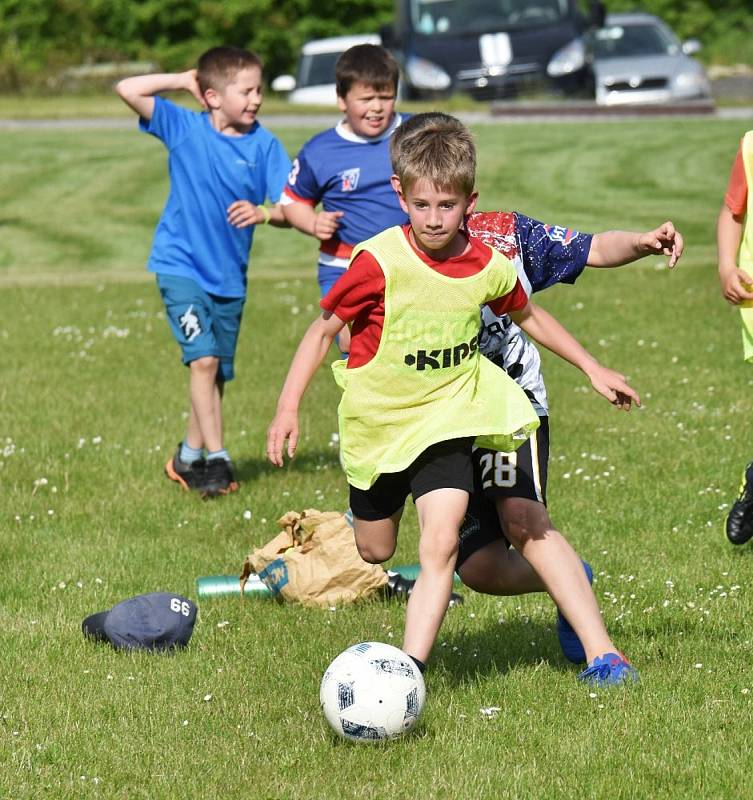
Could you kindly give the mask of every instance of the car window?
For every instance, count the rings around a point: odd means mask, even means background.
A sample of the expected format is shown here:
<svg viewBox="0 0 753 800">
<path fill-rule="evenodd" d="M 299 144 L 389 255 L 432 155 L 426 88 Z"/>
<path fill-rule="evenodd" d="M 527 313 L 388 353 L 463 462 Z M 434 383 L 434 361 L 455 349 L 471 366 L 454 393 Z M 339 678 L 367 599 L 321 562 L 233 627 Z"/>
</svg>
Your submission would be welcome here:
<svg viewBox="0 0 753 800">
<path fill-rule="evenodd" d="M 660 27 L 651 24 L 611 25 L 595 32 L 594 53 L 596 58 L 613 58 L 675 54 L 679 51 L 679 46 L 676 40 Z"/>
<path fill-rule="evenodd" d="M 297 88 L 326 84 L 333 84 L 335 80 L 335 66 L 341 51 L 303 55 L 300 60 L 296 82 Z"/>
<path fill-rule="evenodd" d="M 411 23 L 415 31 L 425 36 L 434 36 L 482 33 L 519 27 L 532 27 L 549 25 L 567 18 L 570 11 L 570 0 L 410 0 Z"/>
</svg>

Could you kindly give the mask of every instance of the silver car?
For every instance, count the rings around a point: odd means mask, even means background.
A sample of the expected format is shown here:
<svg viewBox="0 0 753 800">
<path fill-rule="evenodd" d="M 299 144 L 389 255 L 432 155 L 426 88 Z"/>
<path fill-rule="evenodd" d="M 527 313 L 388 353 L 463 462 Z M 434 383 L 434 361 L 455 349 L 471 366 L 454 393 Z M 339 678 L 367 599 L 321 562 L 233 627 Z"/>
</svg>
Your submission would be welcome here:
<svg viewBox="0 0 753 800">
<path fill-rule="evenodd" d="M 669 103 L 708 98 L 711 94 L 710 85 L 702 65 L 691 56 L 702 47 L 696 39 L 681 42 L 667 25 L 657 17 L 642 13 L 608 14 L 604 26 L 593 34 L 593 66 L 596 102 L 601 105 L 632 103 Z"/>
</svg>

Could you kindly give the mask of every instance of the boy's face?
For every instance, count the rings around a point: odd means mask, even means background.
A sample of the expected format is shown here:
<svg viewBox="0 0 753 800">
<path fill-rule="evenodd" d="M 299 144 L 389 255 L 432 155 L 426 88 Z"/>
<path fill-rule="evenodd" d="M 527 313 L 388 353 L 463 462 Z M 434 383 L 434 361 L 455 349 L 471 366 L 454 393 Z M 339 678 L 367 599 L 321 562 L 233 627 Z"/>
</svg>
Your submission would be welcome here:
<svg viewBox="0 0 753 800">
<path fill-rule="evenodd" d="M 205 99 L 213 115 L 217 117 L 221 130 L 230 130 L 245 134 L 254 124 L 263 100 L 262 75 L 260 69 L 254 66 L 245 68 L 237 72 L 233 80 L 220 90 L 208 89 L 205 93 Z"/>
<path fill-rule="evenodd" d="M 459 255 L 466 247 L 465 238 L 456 236 L 463 223 L 465 216 L 474 210 L 477 197 L 475 191 L 469 196 L 458 190 L 447 191 L 439 189 L 431 182 L 421 179 L 404 192 L 397 176 L 393 175 L 391 180 L 393 187 L 398 194 L 401 207 L 409 215 L 412 231 L 416 245 L 428 255 L 437 260 Z"/>
<path fill-rule="evenodd" d="M 338 96 L 337 101 L 339 109 L 344 113 L 346 126 L 352 132 L 361 137 L 374 138 L 382 135 L 389 127 L 393 120 L 395 101 L 395 92 L 391 87 L 378 89 L 368 84 L 355 82 L 344 97 Z"/>
</svg>

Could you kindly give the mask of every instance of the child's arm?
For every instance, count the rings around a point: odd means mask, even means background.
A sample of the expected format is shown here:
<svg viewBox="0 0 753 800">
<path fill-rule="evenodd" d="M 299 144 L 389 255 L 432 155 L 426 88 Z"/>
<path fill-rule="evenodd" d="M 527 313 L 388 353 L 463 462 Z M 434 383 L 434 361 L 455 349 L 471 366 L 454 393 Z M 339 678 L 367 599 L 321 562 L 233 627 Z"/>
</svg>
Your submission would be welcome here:
<svg viewBox="0 0 753 800">
<path fill-rule="evenodd" d="M 331 239 L 335 234 L 339 226 L 339 220 L 345 212 L 339 211 L 330 212 L 326 211 L 317 211 L 313 206 L 302 202 L 291 202 L 282 206 L 284 217 L 293 228 L 323 241 Z"/>
<path fill-rule="evenodd" d="M 227 221 L 235 227 L 240 228 L 267 223 L 275 227 L 290 227 L 283 213 L 281 203 L 276 203 L 271 207 L 257 206 L 247 200 L 237 200 L 227 208 Z"/>
<path fill-rule="evenodd" d="M 154 96 L 164 91 L 175 91 L 184 90 L 193 95 L 202 107 L 206 107 L 198 84 L 195 68 L 185 72 L 179 73 L 148 74 L 124 79 L 117 83 L 115 89 L 119 96 L 141 117 L 146 120 L 151 120 L 154 109 Z"/>
<path fill-rule="evenodd" d="M 283 466 L 283 449 L 286 438 L 288 441 L 287 454 L 292 458 L 295 453 L 299 434 L 298 421 L 298 409 L 302 398 L 313 376 L 325 357 L 335 337 L 346 324 L 336 316 L 329 312 L 325 312 L 314 321 L 305 334 L 298 347 L 290 367 L 278 401 L 276 414 L 267 431 L 267 456 L 270 462 L 277 466 Z"/>
<path fill-rule="evenodd" d="M 616 267 L 632 262 L 648 255 L 664 255 L 669 257 L 668 268 L 674 268 L 681 256 L 684 248 L 683 237 L 670 220 L 655 229 L 644 233 L 620 231 L 609 231 L 593 235 L 587 262 L 588 267 Z"/>
<path fill-rule="evenodd" d="M 602 365 L 551 315 L 542 308 L 529 301 L 522 310 L 510 313 L 510 317 L 530 336 L 549 350 L 578 368 L 589 378 L 594 389 L 617 407 L 629 411 L 633 402 L 640 406 L 640 398 L 628 383 L 623 375 Z"/>
<path fill-rule="evenodd" d="M 753 301 L 753 292 L 746 288 L 753 284 L 753 279 L 744 271 L 738 268 L 737 257 L 742 236 L 743 224 L 742 218 L 734 215 L 727 205 L 723 203 L 719 213 L 717 224 L 718 269 L 722 292 L 726 300 L 733 305 L 738 305 L 745 301 Z"/>
</svg>

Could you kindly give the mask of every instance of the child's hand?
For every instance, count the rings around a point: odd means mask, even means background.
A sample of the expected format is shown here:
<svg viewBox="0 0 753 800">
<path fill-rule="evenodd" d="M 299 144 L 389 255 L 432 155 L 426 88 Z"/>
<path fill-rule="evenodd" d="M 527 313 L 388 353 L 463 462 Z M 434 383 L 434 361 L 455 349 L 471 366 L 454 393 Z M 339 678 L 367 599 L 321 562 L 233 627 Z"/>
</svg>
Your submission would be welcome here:
<svg viewBox="0 0 753 800">
<path fill-rule="evenodd" d="M 665 255 L 669 257 L 668 266 L 671 269 L 675 267 L 684 250 L 684 241 L 682 235 L 675 228 L 672 221 L 668 221 L 654 230 L 643 234 L 639 238 L 639 246 L 644 253 L 652 253 L 658 255 Z"/>
<path fill-rule="evenodd" d="M 748 302 L 753 301 L 753 291 L 750 290 L 753 286 L 753 280 L 744 270 L 737 268 L 731 268 L 722 273 L 720 270 L 720 278 L 722 293 L 726 300 L 733 305 L 739 305 L 744 302 Z"/>
<path fill-rule="evenodd" d="M 182 77 L 184 81 L 184 89 L 194 96 L 194 97 L 202 108 L 206 109 L 207 105 L 200 88 L 197 78 L 197 69 L 192 69 L 183 73 Z"/>
<path fill-rule="evenodd" d="M 264 214 L 257 206 L 245 200 L 238 200 L 231 204 L 227 210 L 227 219 L 230 224 L 239 229 L 258 224 L 262 224 L 269 219 L 268 214 Z"/>
<path fill-rule="evenodd" d="M 267 457 L 272 464 L 279 467 L 283 467 L 283 449 L 286 438 L 288 442 L 287 453 L 291 459 L 295 454 L 297 443 L 299 437 L 298 416 L 295 411 L 278 411 L 268 429 L 267 436 Z"/>
<path fill-rule="evenodd" d="M 314 222 L 313 235 L 317 238 L 323 241 L 331 239 L 336 232 L 339 226 L 339 220 L 345 213 L 341 211 L 330 212 L 326 211 L 322 211 L 316 214 Z"/>
<path fill-rule="evenodd" d="M 618 408 L 627 411 L 631 410 L 631 403 L 635 402 L 640 408 L 641 403 L 639 395 L 627 382 L 624 375 L 598 364 L 592 368 L 587 373 L 595 390 Z"/>
</svg>

